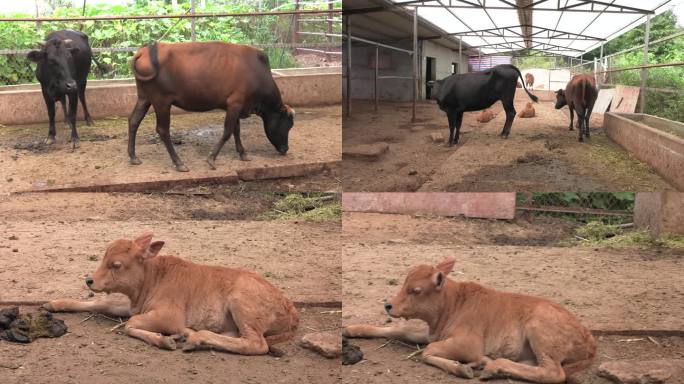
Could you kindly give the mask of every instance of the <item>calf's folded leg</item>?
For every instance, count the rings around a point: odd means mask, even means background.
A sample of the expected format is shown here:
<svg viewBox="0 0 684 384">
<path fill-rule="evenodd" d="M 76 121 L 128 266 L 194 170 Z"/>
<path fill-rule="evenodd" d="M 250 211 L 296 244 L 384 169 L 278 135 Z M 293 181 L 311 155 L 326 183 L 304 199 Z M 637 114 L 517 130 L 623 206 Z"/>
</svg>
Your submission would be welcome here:
<svg viewBox="0 0 684 384">
<path fill-rule="evenodd" d="M 162 349 L 172 350 L 176 349 L 176 344 L 174 338 L 184 330 L 184 319 L 172 311 L 163 311 L 153 310 L 143 314 L 132 316 L 126 324 L 125 331 L 128 336 L 140 339 L 150 344 Z M 174 335 L 172 337 L 164 335 Z"/>
</svg>

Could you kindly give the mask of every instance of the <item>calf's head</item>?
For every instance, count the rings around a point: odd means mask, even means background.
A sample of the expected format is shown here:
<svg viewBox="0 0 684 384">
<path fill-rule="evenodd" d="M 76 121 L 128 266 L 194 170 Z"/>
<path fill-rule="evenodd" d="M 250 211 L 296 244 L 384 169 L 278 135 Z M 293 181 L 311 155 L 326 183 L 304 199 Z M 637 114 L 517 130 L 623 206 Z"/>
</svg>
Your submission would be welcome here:
<svg viewBox="0 0 684 384">
<path fill-rule="evenodd" d="M 435 266 L 425 265 L 419 265 L 412 268 L 409 272 L 405 280 L 403 285 L 394 296 L 385 302 L 385 309 L 388 314 L 393 317 L 401 317 L 409 319 L 417 318 L 427 321 L 436 315 L 444 300 L 443 294 L 443 289 L 447 281 L 447 275 L 452 271 L 455 261 L 452 259 L 448 259 Z"/>
<path fill-rule="evenodd" d="M 271 143 L 281 155 L 285 155 L 289 149 L 288 140 L 289 132 L 294 123 L 295 111 L 290 106 L 283 104 L 279 110 L 268 112 L 262 115 L 266 136 Z"/>
<path fill-rule="evenodd" d="M 77 91 L 77 85 L 74 79 L 74 67 L 72 55 L 78 52 L 80 48 L 71 46 L 72 41 L 69 39 L 64 40 L 54 39 L 50 39 L 40 45 L 42 49 L 29 52 L 27 56 L 28 59 L 37 63 L 36 75 L 49 80 L 48 86 L 53 92 L 60 93 L 72 93 Z"/>
<path fill-rule="evenodd" d="M 568 104 L 567 103 L 567 102 L 564 90 L 560 89 L 556 92 L 556 100 L 555 109 L 559 109 Z"/>
<path fill-rule="evenodd" d="M 132 296 L 142 287 L 144 280 L 144 262 L 156 256 L 165 243 L 161 241 L 152 242 L 152 233 L 148 232 L 143 234 L 134 240 L 126 240 L 122 239 L 116 240 L 109 244 L 99 267 L 92 275 L 86 278 L 86 284 L 93 292 L 120 293 Z"/>
</svg>

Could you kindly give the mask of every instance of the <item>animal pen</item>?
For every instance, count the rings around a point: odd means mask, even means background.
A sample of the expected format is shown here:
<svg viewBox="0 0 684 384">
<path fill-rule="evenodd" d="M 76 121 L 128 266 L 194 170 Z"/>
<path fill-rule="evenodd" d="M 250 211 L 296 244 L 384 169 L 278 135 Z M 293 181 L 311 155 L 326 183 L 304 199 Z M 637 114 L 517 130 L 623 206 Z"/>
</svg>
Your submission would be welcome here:
<svg viewBox="0 0 684 384">
<path fill-rule="evenodd" d="M 344 131 L 345 154 L 353 161 L 373 158 L 379 167 L 356 179 L 368 178 L 373 190 L 463 190 L 465 184 L 469 190 L 500 190 L 512 187 L 492 182 L 488 187 L 478 183 L 486 176 L 528 191 L 538 187 L 533 179 L 549 177 L 541 170 L 528 172 L 522 168 L 545 165 L 560 169 L 550 179 L 559 181 L 552 189 L 559 190 L 579 188 L 585 190 L 638 187 L 650 189 L 683 187 L 684 179 L 674 171 L 684 166 L 684 138 L 680 122 L 684 119 L 680 101 L 683 88 L 665 81 L 682 77 L 682 62 L 660 54 L 664 45 L 682 43 L 682 31 L 653 39 L 649 36 L 651 18 L 665 11 L 671 1 L 662 1 L 645 4 L 637 1 L 583 1 L 570 4 L 553 1 L 414 1 L 367 0 L 344 2 L 345 56 L 343 62 L 345 122 Z M 503 114 L 486 125 L 480 125 L 467 112 L 463 123 L 467 140 L 457 147 L 451 156 L 434 147 L 441 144 L 447 128 L 446 116 L 429 101 L 429 81 L 434 79 L 435 57 L 439 73 L 440 62 L 454 62 L 449 71 L 442 69 L 443 76 L 474 71 L 462 62 L 465 55 L 479 69 L 486 69 L 505 59 L 521 68 L 522 73 L 534 72 L 536 80 L 532 92 L 540 98 L 536 119 L 515 119 L 509 141 L 478 144 L 475 137 L 493 135 L 503 124 Z M 556 89 L 563 89 L 572 76 L 580 72 L 593 74 L 601 91 L 590 125 L 593 129 L 603 126 L 590 147 L 576 149 L 605 164 L 616 163 L 624 177 L 607 181 L 593 177 L 593 182 L 560 180 L 556 174 L 566 168 L 572 173 L 594 173 L 562 154 L 540 155 L 529 139 L 499 160 L 510 161 L 506 168 L 520 174 L 507 178 L 501 175 L 503 168 L 483 158 L 491 144 L 506 152 L 517 132 L 547 147 L 574 147 L 573 143 L 562 144 L 542 136 L 540 129 L 560 128 L 567 119 L 567 110 L 552 110 Z M 607 43 L 643 24 L 646 31 L 643 43 L 617 52 L 603 52 Z M 381 53 L 390 50 L 412 57 L 411 66 L 382 61 Z M 403 32 L 402 36 L 392 35 L 368 22 L 383 18 L 394 21 L 394 28 Z M 383 115 L 379 124 L 388 124 L 383 132 L 369 132 L 361 128 L 375 115 Z M 474 156 L 476 169 L 482 163 L 488 167 L 487 172 L 477 174 L 446 163 L 467 164 Z M 396 180 L 373 178 L 380 168 L 390 172 L 409 173 Z M 416 158 L 406 159 L 404 154 L 423 152 L 431 153 L 432 161 Z M 529 99 L 518 90 L 516 108 L 519 112 Z M 432 44 L 442 44 L 444 53 L 437 53 Z M 645 170 L 631 177 L 629 168 Z M 359 51 L 364 46 L 374 47 L 375 52 Z M 383 145 L 368 149 L 377 142 L 387 143 L 392 150 Z M 352 109 L 353 100 L 366 100 L 370 103 L 359 103 Z M 410 118 L 394 116 L 410 110 Z M 397 85 L 411 80 L 411 89 Z M 626 58 L 633 62 L 638 55 L 639 65 L 630 65 Z M 493 107 L 495 114 L 502 109 L 497 102 Z M 367 58 L 354 59 L 354 52 Z M 541 61 L 542 67 L 534 67 L 535 60 Z M 396 126 L 407 129 L 393 133 Z M 409 140 L 412 147 L 401 148 Z M 566 135 L 559 129 L 558 136 Z"/>
<path fill-rule="evenodd" d="M 120 190 L 167 189 L 177 185 L 194 185 L 200 183 L 234 183 L 242 181 L 312 175 L 324 172 L 334 172 L 340 161 L 340 117 L 341 2 L 331 0 L 254 2 L 250 1 L 192 1 L 184 5 L 170 5 L 154 1 L 127 6 L 107 5 L 91 5 L 85 0 L 76 7 L 56 9 L 49 15 L 6 15 L 0 18 L 0 26 L 6 31 L 0 39 L 0 125 L 0 159 L 14 162 L 15 168 L 2 170 L 4 179 L 13 179 L 1 189 L 11 191 L 42 190 Z M 134 52 L 144 45 L 155 41 L 174 42 L 216 40 L 251 45 L 262 49 L 269 58 L 271 70 L 284 102 L 298 111 L 291 139 L 291 156 L 277 157 L 270 149 L 259 120 L 254 116 L 243 121 L 246 148 L 255 155 L 252 162 L 238 162 L 231 150 L 224 148 L 223 163 L 218 172 L 210 172 L 201 160 L 220 136 L 223 125 L 223 113 L 186 113 L 174 107 L 172 114 L 173 140 L 187 155 L 192 172 L 186 179 L 164 170 L 169 164 L 163 149 L 153 131 L 154 117 L 149 115 L 143 122 L 140 141 L 149 161 L 138 167 L 130 167 L 125 159 L 126 120 L 136 102 L 136 89 L 129 63 Z M 80 151 L 65 153 L 58 161 L 48 161 L 43 154 L 66 149 L 59 140 L 65 136 L 58 124 L 58 144 L 53 148 L 38 143 L 47 128 L 47 118 L 39 84 L 35 84 L 34 68 L 25 57 L 48 32 L 65 28 L 80 29 L 88 35 L 93 51 L 93 63 L 86 93 L 91 114 L 97 120 L 94 127 L 88 128 L 81 122 L 82 112 L 79 107 L 78 129 L 84 132 Z"/>
</svg>

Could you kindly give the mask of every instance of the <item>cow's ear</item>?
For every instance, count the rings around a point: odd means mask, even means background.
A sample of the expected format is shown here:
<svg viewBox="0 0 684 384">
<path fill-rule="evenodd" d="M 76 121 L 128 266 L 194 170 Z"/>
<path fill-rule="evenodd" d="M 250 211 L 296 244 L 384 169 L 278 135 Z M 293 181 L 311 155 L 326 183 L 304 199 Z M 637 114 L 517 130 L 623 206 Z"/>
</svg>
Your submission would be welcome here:
<svg viewBox="0 0 684 384">
<path fill-rule="evenodd" d="M 45 57 L 46 53 L 43 51 L 33 50 L 35 51 L 31 51 L 27 54 L 27 58 L 32 61 L 35 62 L 39 62 Z"/>
<path fill-rule="evenodd" d="M 162 248 L 165 243 L 162 241 L 155 241 L 150 244 L 148 248 L 143 255 L 143 259 L 147 259 L 155 257 L 159 252 Z"/>
<path fill-rule="evenodd" d="M 444 285 L 446 277 L 444 273 L 441 271 L 437 271 L 437 272 L 433 274 L 432 280 L 434 284 L 437 291 L 440 291 Z"/>
<path fill-rule="evenodd" d="M 146 232 L 144 233 L 134 240 L 134 243 L 141 249 L 147 249 L 150 245 L 153 236 L 153 232 Z"/>
<path fill-rule="evenodd" d="M 449 258 L 439 263 L 436 267 L 436 269 L 442 272 L 446 275 L 447 275 L 453 270 L 455 263 L 455 259 L 451 258 Z"/>
</svg>

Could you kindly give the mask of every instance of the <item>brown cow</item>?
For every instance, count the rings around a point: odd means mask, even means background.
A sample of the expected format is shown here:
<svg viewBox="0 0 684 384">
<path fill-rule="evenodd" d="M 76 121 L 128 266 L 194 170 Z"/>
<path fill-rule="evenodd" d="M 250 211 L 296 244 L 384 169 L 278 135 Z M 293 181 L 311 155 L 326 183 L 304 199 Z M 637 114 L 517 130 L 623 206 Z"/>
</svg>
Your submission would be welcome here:
<svg viewBox="0 0 684 384">
<path fill-rule="evenodd" d="M 131 316 L 125 327 L 126 334 L 160 348 L 172 350 L 176 348 L 176 341 L 184 339 L 183 351 L 188 351 L 201 348 L 211 348 L 246 355 L 266 354 L 274 344 L 290 339 L 298 326 L 299 315 L 292 303 L 275 287 L 258 274 L 238 269 L 196 264 L 173 256 L 157 256 L 165 242 L 159 241 L 152 242 L 152 233 L 146 233 L 134 240 L 116 240 L 108 246 L 101 264 L 91 277 L 86 277 L 86 283 L 93 292 L 122 293 L 129 299 L 110 296 L 94 301 L 80 301 L 69 299 L 54 300 L 45 305 L 46 310 L 72 312 L 90 311 L 125 317 Z"/>
<path fill-rule="evenodd" d="M 526 85 L 528 88 L 532 88 L 534 83 L 534 76 L 530 73 L 526 73 L 525 76 L 525 81 Z"/>
<path fill-rule="evenodd" d="M 555 108 L 559 109 L 568 104 L 570 112 L 570 121 L 569 130 L 573 130 L 573 111 L 576 111 L 578 120 L 577 123 L 579 131 L 579 141 L 583 142 L 583 135 L 590 138 L 589 125 L 589 121 L 598 93 L 596 86 L 594 77 L 589 75 L 579 74 L 574 76 L 567 85 L 565 90 L 559 89 L 556 93 L 556 100 Z"/>
<path fill-rule="evenodd" d="M 128 152 L 131 164 L 142 164 L 135 152 L 135 141 L 138 128 L 150 106 L 154 106 L 157 122 L 156 129 L 178 171 L 189 171 L 176 153 L 170 138 L 170 108 L 174 106 L 190 111 L 207 111 L 221 108 L 226 111 L 223 134 L 212 150 L 207 160 L 211 169 L 215 169 L 215 159 L 223 146 L 234 133 L 236 149 L 241 160 L 249 160 L 240 139 L 240 119 L 255 113 L 262 118 L 267 138 L 281 155 L 288 152 L 288 135 L 294 121 L 295 111 L 282 102 L 281 94 L 271 74 L 268 58 L 264 52 L 249 46 L 217 42 L 190 42 L 186 43 L 157 43 L 141 48 L 134 56 L 132 65 L 136 81 L 138 99 L 135 107 L 129 118 L 129 133 Z"/>
<path fill-rule="evenodd" d="M 528 102 L 525 107 L 518 115 L 518 117 L 523 118 L 530 118 L 535 117 L 535 110 L 532 104 L 533 103 Z"/>
<path fill-rule="evenodd" d="M 479 123 L 485 123 L 491 121 L 495 117 L 491 109 L 488 108 L 483 110 L 478 115 L 476 119 Z"/>
<path fill-rule="evenodd" d="M 483 369 L 479 378 L 509 378 L 526 380 L 539 383 L 562 383 L 572 374 L 589 366 L 596 352 L 595 339 L 568 310 L 546 299 L 520 294 L 497 291 L 471 282 L 455 282 L 447 277 L 454 267 L 454 259 L 449 259 L 435 266 L 421 265 L 411 268 L 403 285 L 395 296 L 385 302 L 385 310 L 392 317 L 423 320 L 428 326 L 422 328 L 406 323 L 383 327 L 368 325 L 352 325 L 345 328 L 343 335 L 347 337 L 376 337 L 397 338 L 413 344 L 428 344 L 422 353 L 423 361 L 458 376 L 468 378 L 474 377 L 473 369 Z"/>
</svg>

